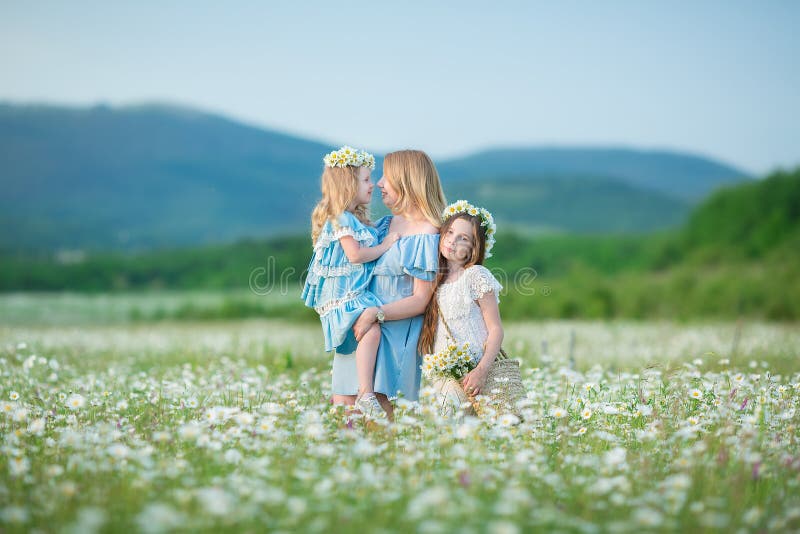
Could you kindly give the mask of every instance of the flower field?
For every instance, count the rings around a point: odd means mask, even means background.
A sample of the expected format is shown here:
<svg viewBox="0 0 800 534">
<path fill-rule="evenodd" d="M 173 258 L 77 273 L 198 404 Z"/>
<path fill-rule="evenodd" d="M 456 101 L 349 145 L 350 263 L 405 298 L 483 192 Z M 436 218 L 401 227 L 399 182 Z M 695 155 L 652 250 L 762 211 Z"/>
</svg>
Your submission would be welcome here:
<svg viewBox="0 0 800 534">
<path fill-rule="evenodd" d="M 800 329 L 792 325 L 698 325 L 553 322 L 508 324 L 505 345 L 511 356 L 520 358 L 528 395 L 522 402 L 523 421 L 513 417 L 442 419 L 427 388 L 418 404 L 399 399 L 395 423 L 366 423 L 329 404 L 329 361 L 321 350 L 321 337 L 315 327 L 275 321 L 241 321 L 222 323 L 0 327 L 0 430 L 0 530 L 11 532 L 175 531 L 436 532 L 571 532 L 696 531 L 743 532 L 800 530 L 800 361 Z"/>
</svg>

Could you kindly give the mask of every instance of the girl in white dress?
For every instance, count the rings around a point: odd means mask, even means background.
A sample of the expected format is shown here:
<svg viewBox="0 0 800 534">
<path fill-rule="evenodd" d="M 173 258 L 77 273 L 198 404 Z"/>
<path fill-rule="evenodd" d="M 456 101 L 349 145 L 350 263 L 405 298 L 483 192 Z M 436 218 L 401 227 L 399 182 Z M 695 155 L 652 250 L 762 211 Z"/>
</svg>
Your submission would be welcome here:
<svg viewBox="0 0 800 534">
<path fill-rule="evenodd" d="M 475 207 L 462 199 L 445 208 L 444 221 L 440 231 L 439 268 L 434 284 L 435 295 L 426 311 L 419 347 L 421 354 L 435 353 L 443 349 L 453 340 L 458 346 L 468 342 L 473 362 L 477 365 L 459 382 L 452 380 L 438 380 L 433 386 L 442 397 L 441 402 L 445 412 L 455 413 L 465 396 L 474 397 L 482 392 L 489 371 L 500 350 L 504 334 L 499 311 L 499 296 L 502 286 L 483 264 L 495 242 L 494 236 L 496 229 L 491 214 L 485 209 Z"/>
</svg>

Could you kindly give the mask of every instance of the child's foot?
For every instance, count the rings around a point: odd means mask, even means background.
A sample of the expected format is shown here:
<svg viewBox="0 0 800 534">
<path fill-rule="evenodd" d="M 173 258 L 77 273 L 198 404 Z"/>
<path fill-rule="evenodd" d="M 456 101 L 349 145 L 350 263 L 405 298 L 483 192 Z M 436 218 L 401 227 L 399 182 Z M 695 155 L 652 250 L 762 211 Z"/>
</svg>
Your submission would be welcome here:
<svg viewBox="0 0 800 534">
<path fill-rule="evenodd" d="M 373 391 L 368 393 L 365 393 L 358 398 L 355 403 L 355 407 L 362 412 L 365 416 L 373 418 L 382 418 L 386 417 L 386 414 L 378 401 Z"/>
</svg>

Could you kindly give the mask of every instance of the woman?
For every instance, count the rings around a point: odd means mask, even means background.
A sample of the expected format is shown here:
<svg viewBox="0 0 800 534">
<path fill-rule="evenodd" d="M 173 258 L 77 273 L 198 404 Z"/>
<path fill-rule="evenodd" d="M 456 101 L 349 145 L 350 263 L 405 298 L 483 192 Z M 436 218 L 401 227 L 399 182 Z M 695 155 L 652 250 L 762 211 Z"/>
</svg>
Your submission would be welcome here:
<svg viewBox="0 0 800 534">
<path fill-rule="evenodd" d="M 421 378 L 421 358 L 417 346 L 423 322 L 423 314 L 433 293 L 433 282 L 438 269 L 438 246 L 442 212 L 446 203 L 438 173 L 429 157 L 423 151 L 405 150 L 387 154 L 384 159 L 383 176 L 378 183 L 384 203 L 394 214 L 377 220 L 376 227 L 381 235 L 397 231 L 402 237 L 376 261 L 369 290 L 384 304 L 379 307 L 366 308 L 354 326 L 357 340 L 376 322 L 380 323 L 381 337 L 376 363 L 374 389 L 381 405 L 391 417 L 392 411 L 391 399 L 399 395 L 411 400 L 417 400 Z M 358 388 L 354 354 L 335 354 L 333 365 L 333 403 L 353 405 Z"/>
</svg>

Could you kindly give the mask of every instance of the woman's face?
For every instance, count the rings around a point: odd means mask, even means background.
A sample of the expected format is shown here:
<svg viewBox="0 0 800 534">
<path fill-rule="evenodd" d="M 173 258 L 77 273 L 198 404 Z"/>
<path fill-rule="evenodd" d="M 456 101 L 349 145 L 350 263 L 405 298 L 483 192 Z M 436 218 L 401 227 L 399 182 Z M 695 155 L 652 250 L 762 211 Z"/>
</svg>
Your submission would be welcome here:
<svg viewBox="0 0 800 534">
<path fill-rule="evenodd" d="M 386 168 L 384 164 L 383 175 L 377 184 L 381 191 L 382 200 L 388 209 L 392 209 L 398 200 L 398 193 L 392 186 L 386 175 Z"/>
<path fill-rule="evenodd" d="M 442 255 L 448 262 L 452 262 L 462 266 L 468 261 L 471 256 L 475 240 L 473 225 L 462 217 L 454 220 L 449 227 L 440 238 L 440 251 Z"/>
</svg>

